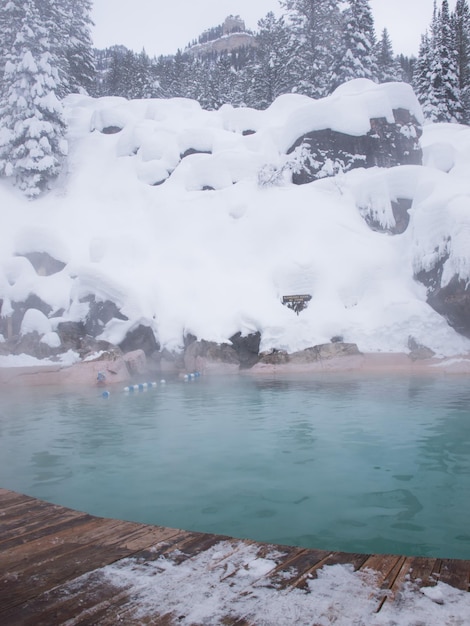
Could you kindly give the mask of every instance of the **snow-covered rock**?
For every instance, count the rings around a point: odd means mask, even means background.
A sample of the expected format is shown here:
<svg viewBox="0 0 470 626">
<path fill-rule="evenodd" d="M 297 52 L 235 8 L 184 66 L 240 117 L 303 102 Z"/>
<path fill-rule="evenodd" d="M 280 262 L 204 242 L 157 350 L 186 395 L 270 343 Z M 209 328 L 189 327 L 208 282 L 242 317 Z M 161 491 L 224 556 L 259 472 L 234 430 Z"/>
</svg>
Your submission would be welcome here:
<svg viewBox="0 0 470 626">
<path fill-rule="evenodd" d="M 4 181 L 0 181 L 2 224 L 0 231 L 0 328 L 2 351 L 8 351 L 34 322 L 28 309 L 36 309 L 42 314 L 39 343 L 47 350 L 73 350 L 84 357 L 101 341 L 129 350 L 144 349 L 148 356 L 158 348 L 168 356 L 155 360 L 173 366 L 188 334 L 215 344 L 229 344 L 232 337 L 256 337 L 256 351 L 296 353 L 339 337 L 363 352 L 409 352 L 409 337 L 441 356 L 470 352 L 470 340 L 455 330 L 468 334 L 461 322 L 468 314 L 467 301 L 470 276 L 470 182 L 467 175 L 470 159 L 468 129 L 452 125 L 423 126 L 424 165 L 360 168 L 345 173 L 328 164 L 330 176 L 303 186 L 292 185 L 293 156 L 288 151 L 305 133 L 329 131 L 361 140 L 371 132 L 371 119 L 394 128 L 415 146 L 423 116 L 410 86 L 397 83 L 378 85 L 362 80 L 346 84 L 325 100 L 315 101 L 293 94 L 282 96 L 264 111 L 224 106 L 218 111 L 203 111 L 197 102 L 183 99 L 127 101 L 123 99 L 70 96 L 65 101 L 70 147 L 67 172 L 54 192 L 28 203 Z M 307 308 L 298 314 L 282 305 L 283 296 L 301 293 L 312 297 Z M 400 133 L 401 115 L 411 119 L 416 132 Z M 456 286 L 458 291 L 444 292 L 443 305 L 436 306 L 435 294 Z M 274 174 L 260 187 L 260 171 Z M 425 278 L 435 271 L 433 287 Z M 415 162 L 396 159 L 385 164 Z"/>
</svg>

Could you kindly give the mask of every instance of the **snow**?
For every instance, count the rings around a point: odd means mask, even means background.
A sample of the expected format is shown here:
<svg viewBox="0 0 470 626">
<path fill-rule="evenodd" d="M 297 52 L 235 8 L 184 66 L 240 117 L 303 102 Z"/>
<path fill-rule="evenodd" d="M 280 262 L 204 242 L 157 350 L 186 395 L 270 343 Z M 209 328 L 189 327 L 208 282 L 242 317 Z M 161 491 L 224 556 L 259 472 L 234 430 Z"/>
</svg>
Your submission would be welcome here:
<svg viewBox="0 0 470 626">
<path fill-rule="evenodd" d="M 379 602 L 385 593 L 376 582 L 376 574 L 371 570 L 355 572 L 351 565 L 325 566 L 319 570 L 317 578 L 307 579 L 307 590 L 279 588 L 280 577 L 264 578 L 276 567 L 277 551 L 260 558 L 257 545 L 223 541 L 197 556 L 179 563 L 179 551 L 142 563 L 135 559 L 127 559 L 101 569 L 92 574 L 119 589 L 125 589 L 128 597 L 132 598 L 133 618 L 144 620 L 147 615 L 158 615 L 164 606 L 164 614 L 174 613 L 181 625 L 200 624 L 220 624 L 228 617 L 241 617 L 248 622 L 266 626 L 311 625 L 325 626 L 333 623 L 337 626 L 409 626 L 423 624 L 430 626 L 467 623 L 470 612 L 470 594 L 441 583 L 419 589 L 411 581 L 405 583 L 397 598 L 387 601 L 380 612 L 376 613 Z"/>
<path fill-rule="evenodd" d="M 50 320 L 34 321 L 29 313 L 23 329 L 37 325 L 49 346 L 57 341 L 53 334 L 61 320 L 84 320 L 90 307 L 79 300 L 87 296 L 115 302 L 129 321 L 111 320 L 100 337 L 118 342 L 137 324 L 150 325 L 163 348 L 181 349 L 184 333 L 223 343 L 239 330 L 244 334 L 261 331 L 261 350 L 282 349 L 291 352 L 329 341 L 338 334 L 364 351 L 406 352 L 409 335 L 441 355 L 452 356 L 470 351 L 470 341 L 453 330 L 426 302 L 426 290 L 412 276 L 446 256 L 443 284 L 455 274 L 470 281 L 470 182 L 467 174 L 470 161 L 470 129 L 453 125 L 427 125 L 423 138 L 425 166 L 406 166 L 388 169 L 361 169 L 298 187 L 284 175 L 274 187 L 258 187 L 258 175 L 264 166 L 282 167 L 286 151 L 304 132 L 327 127 L 354 135 L 369 131 L 369 116 L 391 119 L 393 108 L 405 107 L 422 120 L 420 108 L 410 86 L 400 83 L 377 85 L 361 78 L 340 87 L 328 99 L 316 101 L 294 94 L 279 97 L 265 112 L 223 106 L 218 112 L 203 111 L 198 103 L 187 99 L 126 101 L 123 97 L 98 99 L 76 94 L 65 99 L 69 147 L 68 168 L 54 191 L 30 203 L 5 181 L 0 182 L 2 225 L 0 236 L 0 297 L 3 317 L 11 314 L 12 304 L 35 294 L 51 307 Z M 392 236 L 372 231 L 364 220 L 364 210 L 371 211 L 382 225 L 394 225 L 391 201 L 403 197 L 412 200 L 409 228 L 402 235 Z M 67 264 L 63 270 L 51 276 L 39 276 L 23 254 L 40 250 Z M 282 296 L 299 292 L 313 295 L 309 307 L 298 316 L 281 304 Z M 123 129 L 112 135 L 99 132 L 110 125 Z M 190 149 L 197 152 L 180 158 Z"/>
<path fill-rule="evenodd" d="M 0 355 L 0 367 L 16 368 L 17 367 L 43 367 L 58 366 L 67 367 L 79 362 L 80 358 L 79 354 L 71 350 L 70 350 L 65 353 L 60 355 L 54 359 L 39 359 L 25 354 L 4 356 Z"/>
</svg>

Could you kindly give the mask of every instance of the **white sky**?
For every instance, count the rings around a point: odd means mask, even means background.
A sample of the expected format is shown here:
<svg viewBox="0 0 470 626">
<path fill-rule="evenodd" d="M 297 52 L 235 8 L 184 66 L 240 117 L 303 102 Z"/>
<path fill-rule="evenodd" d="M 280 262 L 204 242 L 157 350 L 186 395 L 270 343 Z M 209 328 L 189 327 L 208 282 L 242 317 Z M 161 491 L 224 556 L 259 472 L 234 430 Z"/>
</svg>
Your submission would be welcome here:
<svg viewBox="0 0 470 626">
<path fill-rule="evenodd" d="M 189 41 L 195 38 L 206 29 L 221 24 L 227 15 L 238 14 L 244 19 L 248 28 L 256 29 L 257 23 L 269 11 L 280 14 L 279 0 L 118 0 L 94 0 L 94 10 L 92 15 L 95 25 L 93 34 L 95 47 L 102 48 L 117 44 L 121 44 L 138 52 L 144 47 L 149 55 L 172 54 L 179 48 L 183 49 Z M 378 35 L 387 27 L 391 37 L 395 53 L 417 54 L 421 35 L 429 25 L 432 16 L 433 0 L 369 0 L 374 14 L 376 30 Z M 450 9 L 454 8 L 456 0 L 450 0 Z"/>
</svg>

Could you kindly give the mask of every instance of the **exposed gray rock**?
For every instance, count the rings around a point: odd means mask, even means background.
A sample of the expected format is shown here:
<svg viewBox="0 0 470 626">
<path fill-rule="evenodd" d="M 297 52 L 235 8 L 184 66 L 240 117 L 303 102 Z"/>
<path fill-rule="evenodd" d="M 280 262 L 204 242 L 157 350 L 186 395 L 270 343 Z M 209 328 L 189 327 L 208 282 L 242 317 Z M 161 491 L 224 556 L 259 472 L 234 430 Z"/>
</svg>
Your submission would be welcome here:
<svg viewBox="0 0 470 626">
<path fill-rule="evenodd" d="M 265 353 L 260 355 L 259 363 L 269 365 L 283 365 L 287 364 L 298 365 L 305 365 L 344 356 L 355 356 L 361 354 L 356 344 L 339 342 L 331 343 L 314 346 L 301 351 L 289 354 L 287 352 L 275 350 L 269 353 Z"/>
<path fill-rule="evenodd" d="M 161 374 L 175 374 L 185 369 L 184 358 L 184 353 L 169 352 L 166 348 L 161 351 L 155 352 L 147 359 L 149 370 Z"/>
<path fill-rule="evenodd" d="M 32 332 L 21 336 L 15 341 L 9 342 L 9 353 L 14 355 L 25 354 L 40 359 L 49 358 L 58 354 L 62 350 L 55 348 L 51 348 L 48 344 L 41 342 L 41 336 L 36 332 Z"/>
<path fill-rule="evenodd" d="M 116 134 L 122 131 L 122 128 L 118 126 L 109 126 L 102 128 L 101 132 L 104 134 Z"/>
<path fill-rule="evenodd" d="M 296 364 L 303 363 L 308 363 L 345 356 L 359 355 L 360 352 L 356 344 L 336 342 L 335 343 L 321 344 L 289 355 L 289 361 Z"/>
<path fill-rule="evenodd" d="M 29 253 L 16 255 L 18 256 L 22 256 L 28 259 L 39 276 L 49 276 L 58 273 L 64 269 L 66 265 L 65 263 L 54 258 L 46 252 L 31 252 Z"/>
<path fill-rule="evenodd" d="M 429 348 L 417 342 L 411 335 L 408 340 L 408 347 L 410 351 L 409 356 L 413 361 L 423 360 L 434 357 L 436 353 Z"/>
<path fill-rule="evenodd" d="M 302 145 L 306 147 L 309 155 L 302 170 L 293 174 L 293 183 L 298 184 L 305 184 L 324 177 L 334 175 L 338 170 L 347 171 L 360 167 L 391 167 L 399 165 L 411 164 L 422 165 L 422 151 L 419 143 L 419 139 L 422 133 L 422 128 L 414 116 L 407 110 L 400 108 L 393 111 L 395 121 L 392 125 L 384 118 L 370 119 L 370 130 L 366 135 L 360 136 L 349 135 L 328 129 L 313 131 L 304 135 L 298 139 L 288 151 L 290 153 Z"/>
<path fill-rule="evenodd" d="M 408 227 L 410 219 L 409 211 L 414 200 L 407 198 L 399 198 L 390 202 L 391 203 L 395 225 L 388 227 L 389 226 L 384 226 L 371 215 L 371 213 L 364 209 L 359 209 L 369 227 L 374 231 L 384 233 L 395 235 L 404 233 Z"/>
<path fill-rule="evenodd" d="M 4 320 L 2 325 L 7 334 L 3 333 L 5 337 L 10 339 L 19 336 L 22 322 L 25 312 L 29 309 L 36 309 L 42 312 L 47 317 L 49 317 L 52 311 L 52 307 L 45 302 L 35 294 L 30 294 L 26 300 L 22 302 L 13 302 L 12 305 L 13 312 L 10 318 Z"/>
<path fill-rule="evenodd" d="M 213 153 L 209 150 L 199 150 L 192 148 L 188 148 L 186 151 L 180 154 L 180 158 L 183 159 L 189 156 L 196 154 L 211 154 Z"/>
<path fill-rule="evenodd" d="M 96 353 L 115 351 L 122 353 L 119 349 L 108 342 L 96 339 L 86 333 L 85 325 L 81 322 L 59 322 L 56 332 L 59 336 L 61 343 L 60 351 L 65 352 L 72 350 L 79 353 L 80 357 L 84 358 Z"/>
<path fill-rule="evenodd" d="M 131 352 L 137 350 L 143 350 L 146 356 L 149 356 L 160 349 L 160 346 L 155 337 L 153 330 L 148 326 L 146 326 L 141 324 L 127 334 L 123 341 L 118 345 L 124 353 Z"/>
<path fill-rule="evenodd" d="M 193 342 L 185 349 L 184 358 L 185 369 L 189 372 L 196 372 L 194 371 L 204 372 L 211 371 L 219 373 L 226 373 L 238 371 L 240 366 L 240 361 L 234 348 L 228 344 L 220 344 L 202 340 Z"/>
<path fill-rule="evenodd" d="M 137 350 L 127 353 L 123 357 L 129 371 L 132 376 L 144 374 L 148 371 L 147 362 L 146 356 L 143 350 Z"/>
<path fill-rule="evenodd" d="M 246 369 L 251 367 L 259 361 L 259 350 L 261 339 L 261 334 L 258 332 L 242 336 L 241 331 L 229 338 L 239 358 L 241 369 Z"/>
<path fill-rule="evenodd" d="M 85 334 L 96 337 L 102 333 L 107 323 L 113 318 L 125 321 L 129 318 L 122 314 L 117 306 L 114 302 L 108 300 L 104 301 L 97 301 L 94 295 L 90 295 L 80 301 L 89 303 L 89 310 L 84 323 L 85 329 Z"/>
<path fill-rule="evenodd" d="M 269 352 L 265 352 L 260 354 L 259 363 L 273 365 L 285 364 L 289 362 L 290 358 L 287 352 L 280 350 L 273 350 Z"/>
<path fill-rule="evenodd" d="M 430 271 L 423 271 L 418 273 L 415 278 L 427 287 L 427 301 L 430 306 L 447 320 L 448 324 L 461 334 L 470 338 L 470 284 L 456 276 L 453 277 L 448 284 L 442 287 L 441 283 L 443 268 L 447 258 L 443 257 Z"/>
<path fill-rule="evenodd" d="M 86 336 L 85 325 L 81 322 L 60 322 L 57 327 L 57 332 L 61 341 L 62 348 L 65 352 L 69 350 L 78 351 L 81 347 L 82 338 Z"/>
</svg>

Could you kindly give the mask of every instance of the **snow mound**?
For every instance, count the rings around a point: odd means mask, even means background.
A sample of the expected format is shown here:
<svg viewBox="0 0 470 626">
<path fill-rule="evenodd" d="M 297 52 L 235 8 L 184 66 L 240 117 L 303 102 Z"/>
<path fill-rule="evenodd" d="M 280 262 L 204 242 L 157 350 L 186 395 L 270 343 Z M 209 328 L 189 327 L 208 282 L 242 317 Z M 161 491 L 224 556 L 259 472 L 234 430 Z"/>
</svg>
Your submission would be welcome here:
<svg viewBox="0 0 470 626">
<path fill-rule="evenodd" d="M 13 305 L 34 294 L 51 307 L 50 328 L 43 319 L 45 341 L 55 343 L 53 333 L 61 321 L 84 321 L 89 312 L 89 296 L 100 302 L 112 301 L 127 320 L 113 318 L 104 326 L 102 337 L 118 341 L 139 324 L 150 327 L 163 348 L 180 349 L 185 333 L 221 343 L 236 333 L 261 332 L 261 350 L 281 349 L 293 352 L 341 336 L 364 351 L 407 351 L 409 335 L 441 356 L 469 352 L 470 340 L 458 334 L 426 302 L 426 289 L 413 278 L 417 272 L 444 261 L 443 284 L 455 275 L 470 281 L 470 230 L 469 131 L 455 126 L 426 127 L 423 144 L 427 153 L 427 165 L 353 171 L 303 186 L 292 185 L 288 176 L 279 177 L 277 186 L 258 186 L 258 175 L 264 166 L 283 163 L 288 149 L 304 132 L 327 127 L 350 134 L 369 132 L 371 116 L 393 120 L 393 110 L 405 108 L 422 121 L 421 111 L 410 86 L 400 83 L 380 85 L 358 79 L 338 88 L 328 99 L 316 101 L 293 94 L 279 97 L 265 112 L 224 106 L 218 111 L 203 111 L 198 103 L 187 99 L 126 101 L 119 98 L 68 97 L 65 102 L 70 144 L 69 170 L 56 190 L 31 204 L 0 182 L 0 199 L 3 215 L 0 243 L 0 333 L 5 337 L 5 319 L 12 314 Z M 374 232 L 365 218 L 371 214 L 376 222 L 390 227 L 395 219 L 391 203 L 401 198 L 409 199 L 409 225 L 401 235 Z M 51 276 L 38 276 L 28 259 L 14 255 L 43 251 L 66 264 L 63 270 Z M 282 297 L 301 291 L 313 297 L 299 317 L 282 304 Z M 111 135 L 99 132 L 113 127 L 120 130 Z M 27 316 L 25 325 L 40 324 Z M 436 157 L 445 143 L 447 154 Z M 446 159 L 454 164 L 447 174 Z"/>
</svg>

